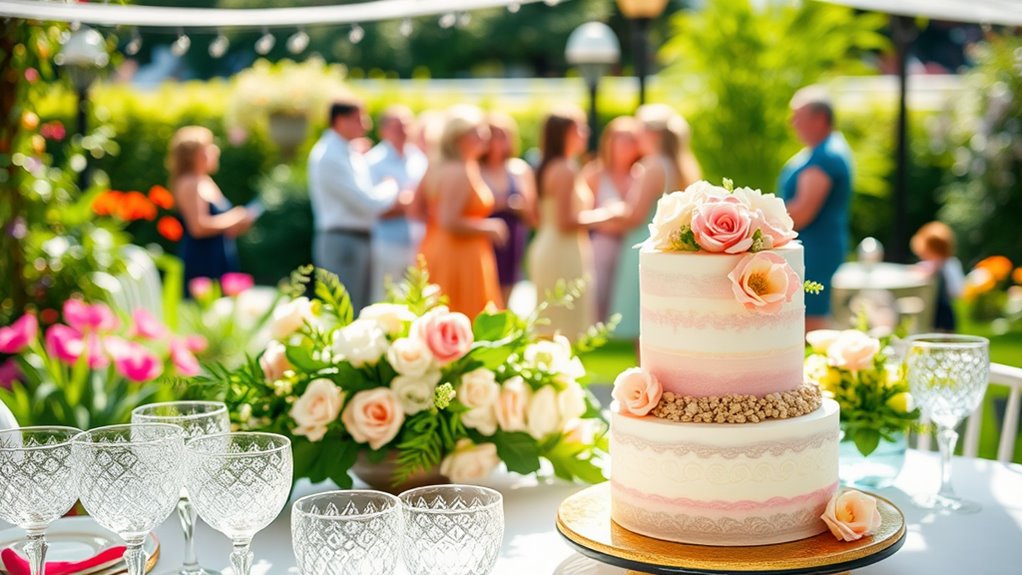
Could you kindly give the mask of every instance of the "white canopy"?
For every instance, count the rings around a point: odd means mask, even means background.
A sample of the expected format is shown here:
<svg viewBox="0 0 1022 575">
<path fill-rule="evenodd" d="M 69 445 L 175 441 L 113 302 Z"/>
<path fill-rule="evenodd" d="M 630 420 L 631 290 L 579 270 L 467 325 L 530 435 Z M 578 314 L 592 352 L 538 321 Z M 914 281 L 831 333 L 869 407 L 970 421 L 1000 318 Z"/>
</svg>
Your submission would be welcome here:
<svg viewBox="0 0 1022 575">
<path fill-rule="evenodd" d="M 467 11 L 533 3 L 541 0 L 374 0 L 353 4 L 257 9 L 230 9 L 186 8 L 159 6 L 52 2 L 36 0 L 0 0 L 0 16 L 49 21 L 77 22 L 103 26 L 128 25 L 143 27 L 198 28 L 292 27 L 305 25 L 357 23 Z M 550 5 L 556 4 L 559 0 L 545 0 Z"/>
<path fill-rule="evenodd" d="M 838 4 L 860 9 L 911 17 L 919 16 L 948 21 L 1000 25 L 1022 25 L 1022 1 L 1018 0 L 819 0 L 827 3 Z"/>
</svg>

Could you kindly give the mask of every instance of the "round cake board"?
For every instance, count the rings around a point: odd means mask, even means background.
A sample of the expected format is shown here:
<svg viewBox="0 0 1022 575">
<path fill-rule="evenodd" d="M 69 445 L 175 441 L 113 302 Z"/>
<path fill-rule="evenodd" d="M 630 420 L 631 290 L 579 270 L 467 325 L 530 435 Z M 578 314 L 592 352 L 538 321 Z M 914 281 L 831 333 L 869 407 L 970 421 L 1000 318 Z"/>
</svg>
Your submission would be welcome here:
<svg viewBox="0 0 1022 575">
<path fill-rule="evenodd" d="M 587 488 L 565 499 L 559 507 L 556 521 L 558 532 L 581 554 L 599 561 L 636 572 L 669 575 L 712 575 L 735 574 L 780 575 L 825 575 L 842 573 L 878 562 L 894 554 L 904 544 L 906 533 L 904 517 L 898 508 L 886 499 L 877 496 L 882 521 L 877 533 L 853 542 L 839 541 L 828 531 L 814 537 L 781 544 L 743 547 L 721 547 L 683 544 L 651 538 L 627 530 L 613 522 L 610 515 L 610 485 L 605 483 Z"/>
</svg>

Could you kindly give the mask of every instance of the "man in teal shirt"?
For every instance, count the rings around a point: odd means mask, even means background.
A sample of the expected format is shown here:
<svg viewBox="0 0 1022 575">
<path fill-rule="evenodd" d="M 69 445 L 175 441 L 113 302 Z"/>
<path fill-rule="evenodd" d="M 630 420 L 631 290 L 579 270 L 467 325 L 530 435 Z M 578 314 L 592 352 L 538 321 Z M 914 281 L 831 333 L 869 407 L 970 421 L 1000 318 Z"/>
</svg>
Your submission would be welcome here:
<svg viewBox="0 0 1022 575">
<path fill-rule="evenodd" d="M 825 289 L 820 295 L 806 294 L 806 331 L 827 328 L 830 314 L 830 286 L 832 277 L 844 260 L 849 249 L 849 215 L 853 176 L 851 151 L 844 137 L 834 129 L 834 111 L 827 94 L 818 87 L 808 87 L 797 92 L 791 102 L 791 124 L 797 136 L 806 146 L 787 162 L 780 176 L 779 189 L 804 246 L 806 279 L 823 284 Z"/>
</svg>

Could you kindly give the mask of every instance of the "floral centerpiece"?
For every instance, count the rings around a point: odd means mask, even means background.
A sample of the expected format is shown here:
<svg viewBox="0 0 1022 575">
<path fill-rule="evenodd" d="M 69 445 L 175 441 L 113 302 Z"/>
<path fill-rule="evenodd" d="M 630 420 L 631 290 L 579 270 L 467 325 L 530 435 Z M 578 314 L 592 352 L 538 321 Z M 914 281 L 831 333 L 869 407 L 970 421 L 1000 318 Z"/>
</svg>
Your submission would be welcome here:
<svg viewBox="0 0 1022 575">
<path fill-rule="evenodd" d="M 241 428 L 285 433 L 294 439 L 295 475 L 317 482 L 330 479 L 343 488 L 353 485 L 348 473 L 357 463 L 389 468 L 388 481 L 377 487 L 394 489 L 422 472 L 437 471 L 454 482 L 481 480 L 503 462 L 510 471 L 525 474 L 539 472 L 542 458 L 549 461 L 557 477 L 596 483 L 605 479 L 596 461 L 605 452 L 604 425 L 597 402 L 581 384 L 586 371 L 566 339 L 538 340 L 532 330 L 546 304 L 542 304 L 534 315 L 524 319 L 509 311 L 486 310 L 473 319 L 447 309 L 436 286 L 430 284 L 424 267 L 411 269 L 404 283 L 392 289 L 387 301 L 365 307 L 356 317 L 344 287 L 335 276 L 323 270 L 301 269 L 293 275 L 288 299 L 274 313 L 271 325 L 273 339 L 259 356 L 236 370 L 212 368 L 212 375 L 196 380 L 205 395 L 225 399 Z M 598 326 L 579 346 L 586 348 L 605 340 L 607 328 Z M 550 305 L 570 304 L 573 290 L 564 288 Z M 311 279 L 315 279 L 314 297 L 303 296 Z"/>
<path fill-rule="evenodd" d="M 210 344 L 197 356 L 201 363 L 212 363 L 234 368 L 242 364 L 248 355 L 259 355 L 272 338 L 270 327 L 272 315 L 282 296 L 277 289 L 268 287 L 256 287 L 252 275 L 230 271 L 219 278 L 197 277 L 190 280 L 187 288 L 192 300 L 183 302 L 180 309 L 180 327 L 183 332 L 203 336 Z"/>
</svg>

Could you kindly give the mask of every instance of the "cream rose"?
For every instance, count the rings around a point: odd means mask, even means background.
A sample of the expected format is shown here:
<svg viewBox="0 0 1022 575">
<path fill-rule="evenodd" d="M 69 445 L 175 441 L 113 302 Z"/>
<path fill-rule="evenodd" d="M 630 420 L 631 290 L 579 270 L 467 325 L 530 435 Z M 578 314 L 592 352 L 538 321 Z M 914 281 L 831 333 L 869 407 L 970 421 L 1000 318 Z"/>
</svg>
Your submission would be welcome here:
<svg viewBox="0 0 1022 575">
<path fill-rule="evenodd" d="M 495 444 L 485 443 L 476 445 L 468 438 L 459 440 L 454 451 L 445 457 L 441 463 L 440 472 L 454 483 L 465 483 L 485 479 L 500 463 Z"/>
<path fill-rule="evenodd" d="M 662 397 L 663 389 L 656 377 L 651 373 L 641 368 L 628 368 L 617 376 L 613 385 L 612 398 L 617 401 L 622 412 L 638 416 L 645 416 L 656 407 Z"/>
<path fill-rule="evenodd" d="M 377 388 L 359 392 L 354 395 L 345 408 L 341 416 L 346 429 L 358 443 L 367 443 L 373 450 L 378 450 L 396 437 L 404 421 L 404 413 L 396 395 L 390 388 Z"/>
<path fill-rule="evenodd" d="M 732 285 L 732 291 L 737 301 L 747 309 L 766 315 L 773 315 L 779 313 L 783 304 L 791 301 L 795 293 L 802 288 L 799 277 L 783 257 L 771 252 L 758 252 L 744 257 L 728 275 Z"/>
<path fill-rule="evenodd" d="M 434 392 L 442 377 L 440 371 L 431 371 L 419 376 L 405 375 L 398 375 L 391 381 L 391 388 L 396 396 L 403 411 L 408 415 L 412 415 L 430 408 L 434 405 Z"/>
<path fill-rule="evenodd" d="M 700 181 L 690 185 L 686 190 L 673 192 L 662 196 L 658 201 L 657 208 L 653 219 L 649 225 L 650 235 L 647 245 L 659 250 L 670 251 L 682 249 L 677 242 L 684 231 L 691 229 L 693 213 L 695 209 L 699 204 L 712 198 L 721 199 L 729 195 L 725 189 L 715 186 L 705 181 Z"/>
<path fill-rule="evenodd" d="M 333 349 L 334 353 L 341 356 L 355 367 L 361 367 L 365 365 L 373 365 L 387 352 L 389 343 L 381 324 L 373 320 L 359 319 L 337 331 L 334 336 Z"/>
<path fill-rule="evenodd" d="M 441 306 L 428 312 L 423 316 L 415 320 L 412 325 L 412 334 L 425 342 L 439 365 L 444 366 L 463 357 L 470 351 L 474 338 L 470 320 L 463 314 L 449 311 L 447 307 Z"/>
<path fill-rule="evenodd" d="M 563 390 L 558 393 L 558 404 L 560 415 L 565 422 L 570 422 L 579 418 L 586 412 L 586 395 L 584 389 L 576 382 L 570 382 Z"/>
<path fill-rule="evenodd" d="M 765 194 L 760 191 L 745 187 L 734 190 L 733 195 L 747 204 L 758 216 L 754 226 L 762 232 L 765 243 L 765 248 L 776 248 L 785 245 L 798 235 L 794 230 L 794 224 L 782 199 L 772 194 Z"/>
<path fill-rule="evenodd" d="M 527 432 L 533 437 L 538 440 L 560 430 L 562 426 L 562 420 L 558 409 L 557 392 L 552 386 L 544 386 L 533 394 L 527 411 L 526 426 Z"/>
<path fill-rule="evenodd" d="M 337 419 L 343 401 L 344 395 L 341 389 L 328 379 L 316 379 L 310 382 L 302 396 L 297 399 L 289 411 L 289 415 L 299 425 L 292 431 L 295 435 L 307 437 L 312 442 L 320 441 L 326 433 L 328 425 Z"/>
<path fill-rule="evenodd" d="M 853 371 L 870 368 L 876 355 L 880 350 L 880 341 L 858 330 L 843 330 L 840 335 L 828 348 L 827 355 L 832 365 L 838 368 Z"/>
<path fill-rule="evenodd" d="M 314 321 L 314 315 L 312 311 L 312 304 L 307 297 L 299 297 L 276 308 L 272 314 L 271 329 L 272 336 L 276 339 L 283 340 L 302 328 L 305 323 Z"/>
<path fill-rule="evenodd" d="M 391 366 L 401 375 L 414 377 L 424 375 L 433 365 L 433 356 L 426 344 L 420 338 L 398 338 L 387 351 L 387 359 Z"/>
<path fill-rule="evenodd" d="M 370 305 L 362 309 L 359 315 L 359 319 L 375 320 L 381 325 L 386 333 L 391 336 L 395 336 L 401 334 L 404 330 L 406 324 L 416 320 L 416 315 L 410 311 L 407 306 L 399 304 L 378 303 Z"/>
<path fill-rule="evenodd" d="M 483 368 L 479 368 L 463 375 L 455 397 L 470 410 L 462 415 L 462 422 L 468 427 L 477 430 L 484 435 L 491 435 L 497 430 L 497 418 L 495 409 L 501 390 L 499 385 L 495 380 L 495 374 L 490 370 Z"/>
<path fill-rule="evenodd" d="M 841 330 L 820 329 L 811 331 L 806 334 L 806 340 L 814 352 L 821 354 L 827 354 L 830 347 L 841 335 Z"/>
<path fill-rule="evenodd" d="M 276 380 L 282 377 L 287 370 L 292 368 L 286 356 L 286 347 L 280 342 L 275 340 L 271 340 L 260 358 L 259 363 L 267 380 L 272 381 Z"/>
<path fill-rule="evenodd" d="M 548 373 L 561 375 L 565 381 L 573 381 L 585 376 L 585 370 L 580 360 L 572 355 L 572 349 L 570 341 L 562 335 L 557 335 L 551 340 L 542 340 L 529 345 L 524 349 L 523 356 L 525 362 L 539 369 Z"/>
<path fill-rule="evenodd" d="M 531 394 L 531 389 L 520 376 L 516 376 L 503 383 L 495 410 L 499 428 L 505 431 L 523 431 L 527 430 L 526 421 L 526 416 Z"/>
<path fill-rule="evenodd" d="M 837 540 L 854 541 L 874 533 L 881 525 L 882 519 L 877 506 L 877 500 L 873 497 L 856 490 L 846 490 L 835 494 L 828 503 L 825 512 L 821 517 Z"/>
</svg>

